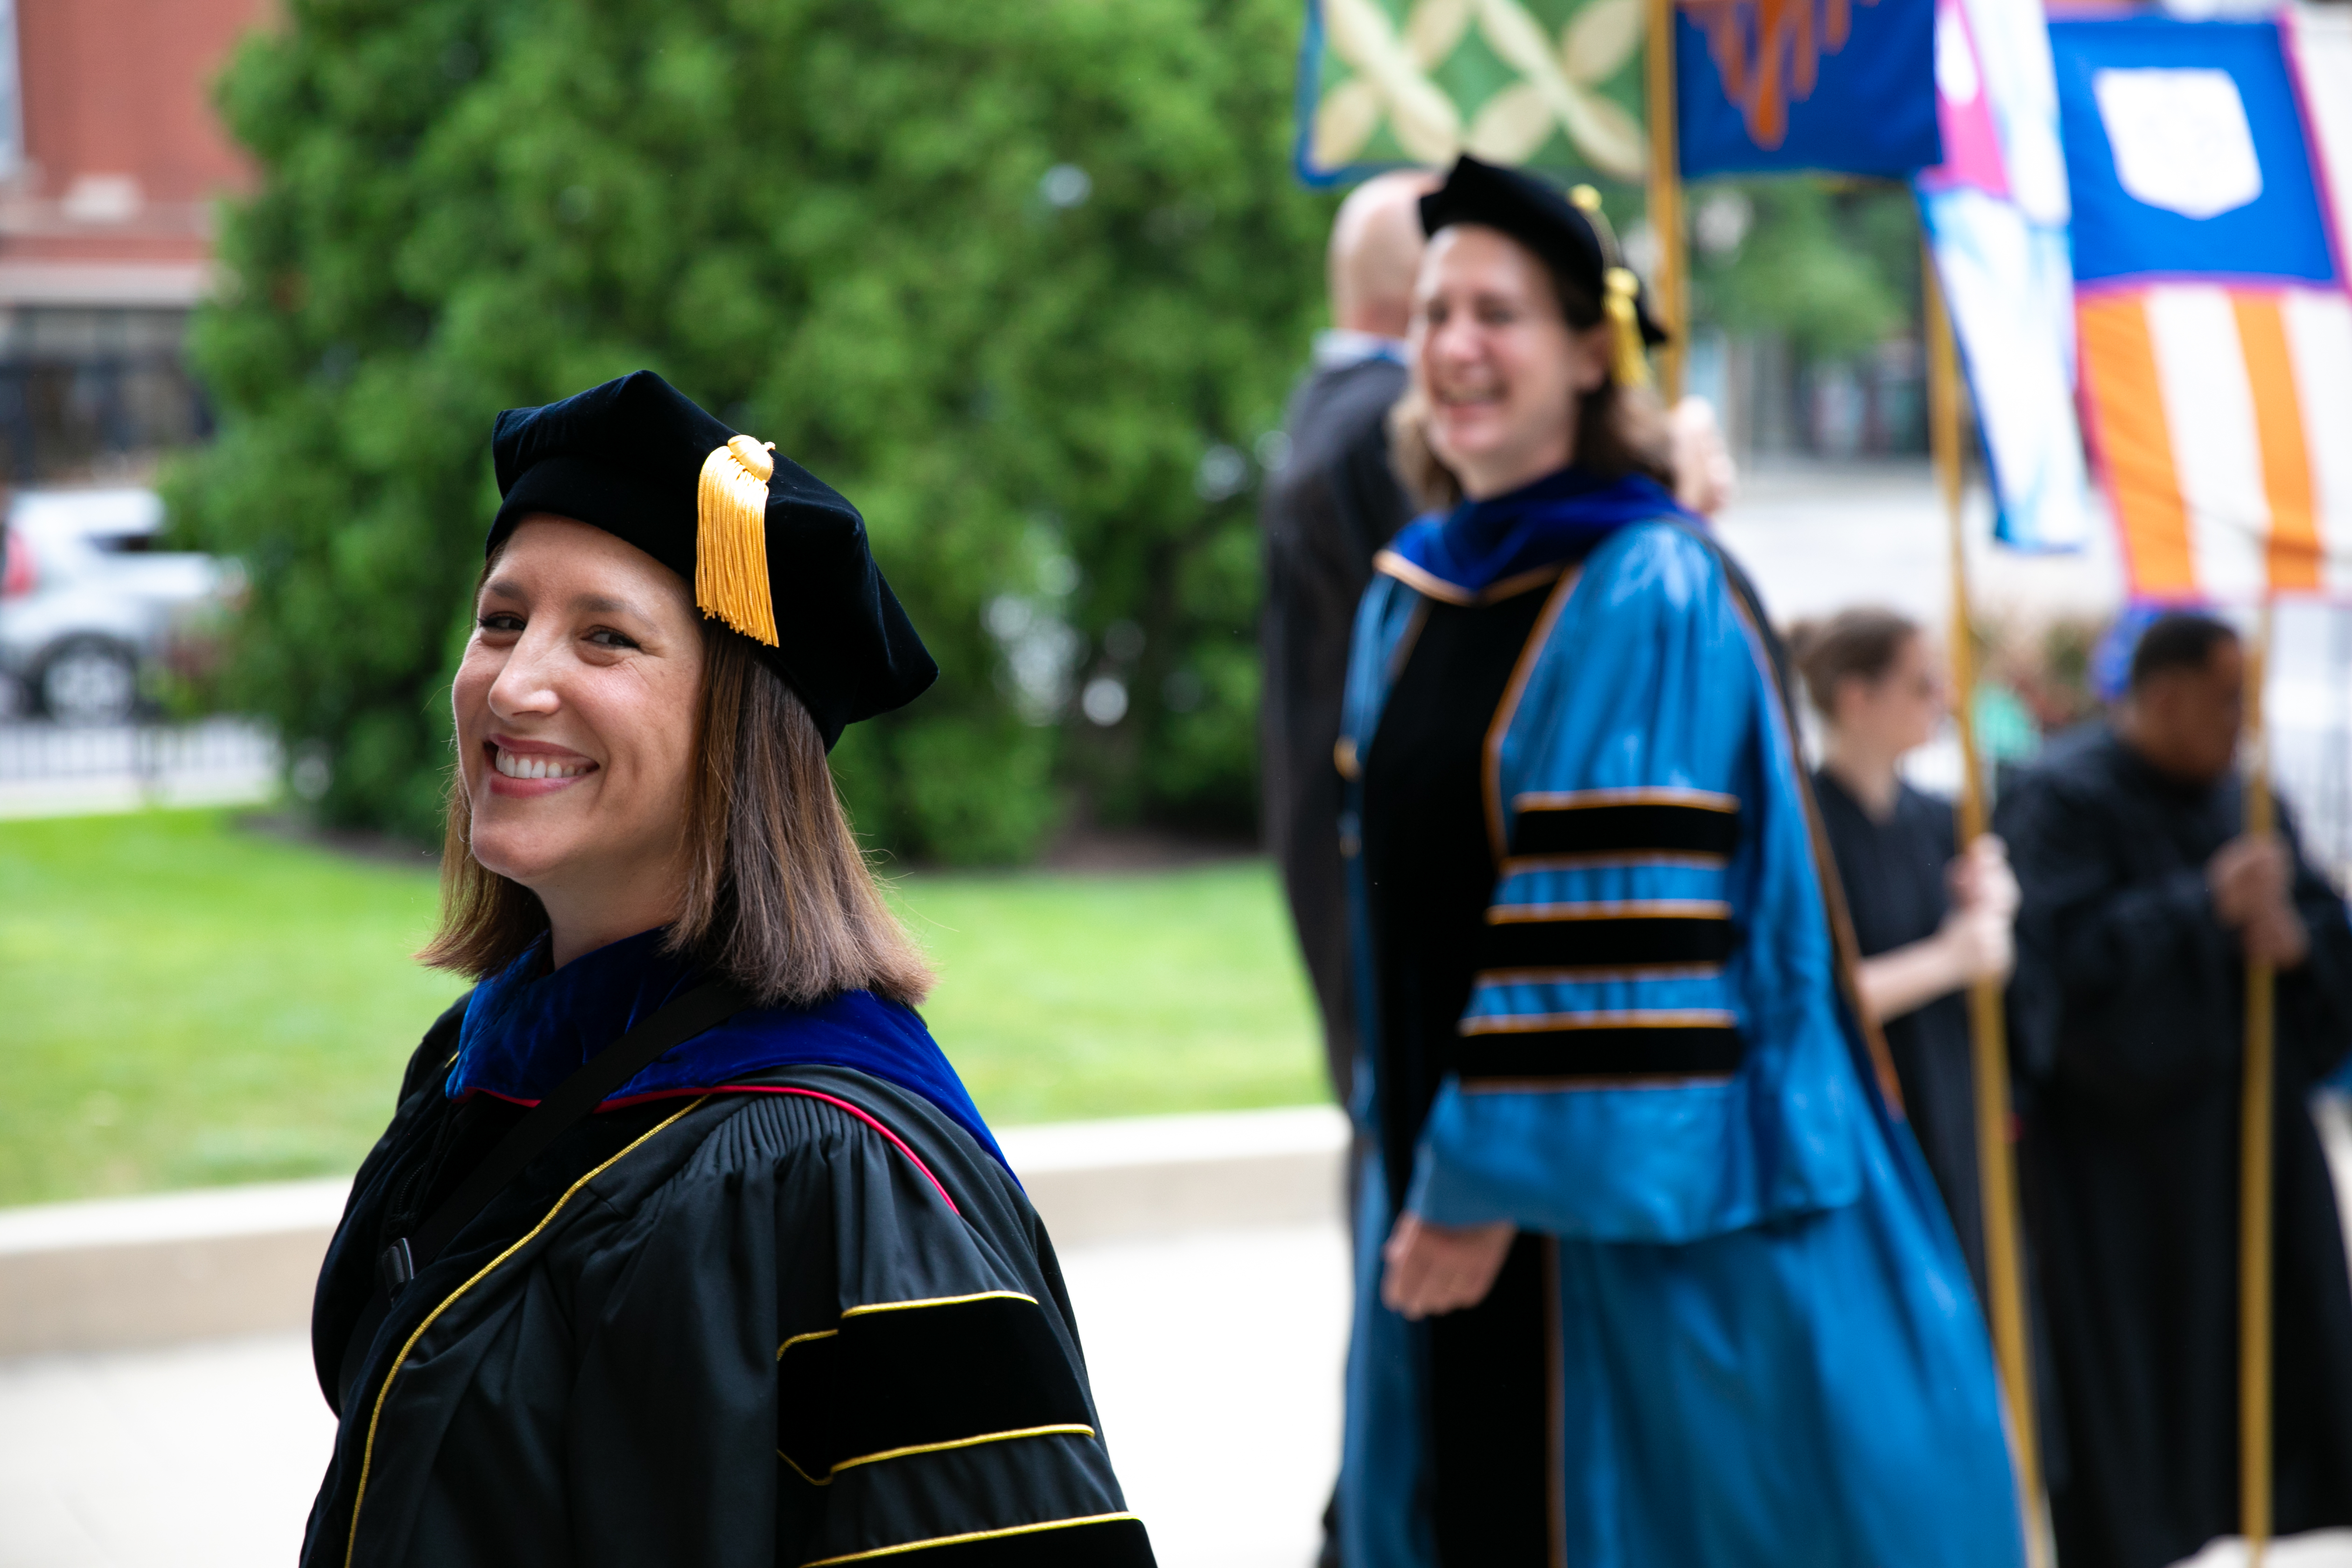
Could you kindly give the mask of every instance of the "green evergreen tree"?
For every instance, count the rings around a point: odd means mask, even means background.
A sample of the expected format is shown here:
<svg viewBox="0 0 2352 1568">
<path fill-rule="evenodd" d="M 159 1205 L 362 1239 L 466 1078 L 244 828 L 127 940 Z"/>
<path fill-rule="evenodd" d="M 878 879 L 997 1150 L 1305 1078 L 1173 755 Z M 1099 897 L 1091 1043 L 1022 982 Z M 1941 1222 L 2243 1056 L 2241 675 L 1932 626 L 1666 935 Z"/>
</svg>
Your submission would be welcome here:
<svg viewBox="0 0 2352 1568">
<path fill-rule="evenodd" d="M 219 250 L 228 291 L 199 318 L 193 353 L 219 412 L 219 438 L 175 468 L 166 493 L 186 539 L 244 558 L 254 587 L 235 663 L 240 696 L 331 760 L 328 817 L 432 834 L 447 762 L 446 689 L 495 494 L 487 451 L 490 416 L 646 365 L 836 485 L 865 510 L 882 563 L 944 668 L 940 687 L 903 715 L 851 731 L 836 756 L 861 830 L 915 853 L 957 860 L 1015 859 L 1035 847 L 1076 784 L 1103 816 L 1246 826 L 1254 805 L 1255 441 L 1274 425 L 1320 311 L 1319 255 L 1330 202 L 1297 188 L 1287 169 L 1297 0 L 1034 0 L 1010 6 L 905 0 L 290 0 L 280 25 L 243 47 L 219 89 L 224 113 L 263 172 L 258 194 L 225 212 Z M 1118 682 L 1127 710 L 1108 727 L 1077 717 L 1072 697 L 1095 679 Z"/>
</svg>

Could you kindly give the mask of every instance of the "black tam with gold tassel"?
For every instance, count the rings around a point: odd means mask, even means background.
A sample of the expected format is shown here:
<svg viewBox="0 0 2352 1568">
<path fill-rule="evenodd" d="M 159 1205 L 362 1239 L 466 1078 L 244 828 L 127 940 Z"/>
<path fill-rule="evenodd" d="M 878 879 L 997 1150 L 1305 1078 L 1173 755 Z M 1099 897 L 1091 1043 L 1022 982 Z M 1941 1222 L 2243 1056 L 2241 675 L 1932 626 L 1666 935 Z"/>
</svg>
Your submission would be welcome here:
<svg viewBox="0 0 2352 1568">
<path fill-rule="evenodd" d="M 845 499 L 765 443 L 733 431 L 650 371 L 640 371 L 544 406 L 506 410 L 495 421 L 492 456 L 502 500 L 485 545 L 492 552 L 528 516 L 551 515 L 602 528 L 669 567 L 691 586 L 698 607 L 744 636 L 800 696 L 830 749 L 847 724 L 900 707 L 929 689 L 939 670 L 872 558 L 862 517 Z"/>
<path fill-rule="evenodd" d="M 1420 198 L 1419 210 L 1424 233 L 1433 237 L 1453 224 L 1473 224 L 1497 229 L 1532 250 L 1559 282 L 1592 300 L 1612 329 L 1612 377 L 1619 385 L 1638 386 L 1650 383 L 1645 349 L 1666 342 L 1668 335 L 1652 315 L 1641 280 L 1624 263 L 1595 189 L 1584 184 L 1565 192 L 1520 170 L 1490 164 L 1465 154 L 1460 157 L 1440 188 Z"/>
</svg>

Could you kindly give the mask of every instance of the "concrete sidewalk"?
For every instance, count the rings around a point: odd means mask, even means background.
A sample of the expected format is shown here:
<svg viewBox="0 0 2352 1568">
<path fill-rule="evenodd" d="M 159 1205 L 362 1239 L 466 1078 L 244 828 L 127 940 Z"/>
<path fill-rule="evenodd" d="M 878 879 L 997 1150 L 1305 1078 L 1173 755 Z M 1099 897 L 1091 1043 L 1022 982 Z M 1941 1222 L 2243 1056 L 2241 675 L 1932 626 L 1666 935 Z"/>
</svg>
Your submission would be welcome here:
<svg viewBox="0 0 2352 1568">
<path fill-rule="evenodd" d="M 1348 1290 L 1345 1238 L 1328 1222 L 1075 1246 L 1062 1254 L 1108 1439 L 1131 1505 L 1146 1520 L 1165 1568 L 1306 1568 L 1319 1539 L 1318 1519 L 1335 1472 Z M 245 1568 L 292 1563 L 334 1433 L 300 1334 L 281 1333 L 152 1350 L 39 1356 L 0 1363 L 0 1568 Z"/>
<path fill-rule="evenodd" d="M 1307 1568 L 1336 1466 L 1349 1281 L 1336 1190 L 1345 1123 L 1327 1109 L 1008 1130 L 1003 1141 L 1058 1238 L 1108 1440 L 1122 1480 L 1168 1568 Z M 307 1312 L 308 1275 L 341 1199 L 331 1182 L 0 1214 L 0 1313 L 47 1294 L 37 1332 L 97 1347 L 0 1359 L 0 1568 L 239 1568 L 291 1562 L 334 1435 L 298 1324 Z M 2275 1568 L 2352 1568 L 2352 1531 L 2280 1542 L 2266 1560 Z M 2336 1099 L 2318 1118 L 2352 1218 L 2352 1113 Z M 211 1331 L 256 1310 L 286 1328 L 160 1347 L 156 1338 Z M 2200 1555 L 2193 1568 L 2234 1568 L 2243 1549 L 2225 1541 Z M 242 1274 L 262 1297 L 221 1287 Z"/>
<path fill-rule="evenodd" d="M 328 1178 L 0 1210 L 0 1359 L 39 1353 L 112 1351 L 304 1328 L 320 1261 L 343 1208 L 349 1182 Z M 1125 1119 L 1003 1129 L 999 1141 L 1060 1247 L 1238 1227 L 1339 1223 L 1348 1131 L 1345 1116 L 1330 1106 Z"/>
<path fill-rule="evenodd" d="M 1335 1225 L 1204 1232 L 1160 1240 L 1080 1245 L 1063 1256 L 1108 1440 L 1131 1506 L 1146 1520 L 1163 1568 L 1307 1568 L 1319 1538 L 1318 1519 L 1336 1469 L 1348 1288 L 1346 1247 Z M 0 1568 L 252 1568 L 291 1562 L 334 1435 L 301 1335 L 278 1334 L 155 1350 L 0 1361 Z M 2336 1531 L 2277 1542 L 2264 1560 L 2273 1568 L 2352 1568 L 2352 1531 Z M 2219 1541 L 2183 1568 L 2237 1568 L 2246 1561 L 2242 1542 Z"/>
<path fill-rule="evenodd" d="M 334 1434 L 302 1332 L 320 1257 L 341 1212 L 347 1183 L 323 1180 L 0 1211 L 0 1568 L 226 1568 L 292 1561 Z M 1339 1211 L 1347 1122 L 1328 1107 L 1138 1119 L 1004 1130 L 1000 1141 L 1055 1238 L 1080 1324 L 1103 1424 L 1123 1481 L 1169 1565 L 1303 1568 L 1319 1542 L 1319 1516 L 1334 1476 L 1349 1287 Z"/>
</svg>

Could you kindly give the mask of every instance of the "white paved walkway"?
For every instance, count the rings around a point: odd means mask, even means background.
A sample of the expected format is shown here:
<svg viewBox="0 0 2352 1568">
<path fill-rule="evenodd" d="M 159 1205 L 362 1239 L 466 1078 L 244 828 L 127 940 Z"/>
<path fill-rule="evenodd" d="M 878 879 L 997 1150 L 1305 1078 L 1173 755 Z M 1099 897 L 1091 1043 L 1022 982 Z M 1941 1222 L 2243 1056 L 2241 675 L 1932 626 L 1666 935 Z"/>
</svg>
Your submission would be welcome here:
<svg viewBox="0 0 2352 1568">
<path fill-rule="evenodd" d="M 1165 1568 L 1301 1568 L 1311 1561 L 1337 1458 L 1339 1377 L 1347 1312 L 1346 1244 L 1335 1226 L 1267 1228 L 1072 1248 L 1063 1259 L 1084 1338 L 1106 1432 L 1131 1504 L 1148 1521 Z M 0 1363 L 0 1568 L 255 1568 L 291 1563 L 333 1434 L 300 1335 L 275 1335 L 158 1351 L 34 1358 Z"/>
<path fill-rule="evenodd" d="M 1074 1247 L 1064 1258 L 1107 1433 L 1131 1504 L 1148 1521 L 1165 1568 L 1304 1568 L 1311 1560 L 1338 1452 L 1339 1388 L 1347 1307 L 1345 1241 L 1334 1228 L 1318 1226 L 1210 1233 L 1190 1237 Z M 333 1433 L 299 1335 L 275 1335 L 156 1351 L 35 1358 L 0 1363 L 0 1568 L 255 1568 L 291 1563 Z M 2279 1543 L 2265 1559 L 2268 1568 L 2352 1568 L 2352 1531 L 2331 1531 Z M 2189 1568 L 2238 1568 L 2245 1557 L 2238 1542 L 2215 1542 Z"/>
</svg>

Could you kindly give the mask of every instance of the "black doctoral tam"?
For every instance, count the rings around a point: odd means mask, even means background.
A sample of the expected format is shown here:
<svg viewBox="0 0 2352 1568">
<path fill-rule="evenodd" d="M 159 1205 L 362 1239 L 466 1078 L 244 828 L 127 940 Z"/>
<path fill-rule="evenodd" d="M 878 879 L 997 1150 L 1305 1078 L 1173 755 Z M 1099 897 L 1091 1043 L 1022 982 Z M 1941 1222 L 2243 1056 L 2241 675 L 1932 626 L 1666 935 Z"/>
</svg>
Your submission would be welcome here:
<svg viewBox="0 0 2352 1568">
<path fill-rule="evenodd" d="M 1462 154 L 1440 188 L 1420 198 L 1419 211 L 1424 234 L 1433 237 L 1448 226 L 1472 224 L 1497 229 L 1532 250 L 1559 279 L 1600 303 L 1621 292 L 1632 327 L 1642 343 L 1656 346 L 1670 336 L 1653 316 L 1645 289 L 1621 259 L 1613 235 L 1601 214 L 1600 196 L 1591 186 L 1580 185 L 1565 192 L 1538 176 Z"/>
<path fill-rule="evenodd" d="M 829 749 L 847 724 L 903 706 L 929 688 L 939 671 L 873 559 L 862 517 L 847 500 L 766 444 L 736 433 L 650 371 L 639 371 L 544 406 L 505 410 L 496 419 L 492 453 L 502 500 L 485 545 L 493 552 L 524 517 L 545 512 L 602 528 L 672 568 L 691 584 L 698 607 L 749 638 L 804 703 Z"/>
</svg>

